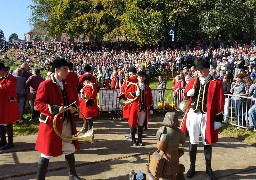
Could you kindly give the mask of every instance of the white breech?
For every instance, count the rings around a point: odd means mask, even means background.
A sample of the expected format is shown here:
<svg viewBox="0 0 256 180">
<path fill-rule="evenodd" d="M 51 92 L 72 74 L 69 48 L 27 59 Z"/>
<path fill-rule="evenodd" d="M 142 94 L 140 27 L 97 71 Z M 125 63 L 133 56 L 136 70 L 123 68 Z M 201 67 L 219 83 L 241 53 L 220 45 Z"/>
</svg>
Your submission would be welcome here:
<svg viewBox="0 0 256 180">
<path fill-rule="evenodd" d="M 71 154 L 75 152 L 75 147 L 73 143 L 72 144 L 72 140 L 62 140 L 62 148 L 63 154 L 67 155 Z M 67 121 L 65 121 L 63 122 L 62 135 L 69 136 L 69 137 L 72 136 L 72 129 L 70 120 L 69 122 Z M 48 156 L 41 153 L 41 157 L 43 157 L 49 159 L 53 156 Z"/>
<path fill-rule="evenodd" d="M 202 138 L 202 142 L 204 145 L 208 145 L 205 141 L 206 125 L 207 119 L 207 115 L 200 112 L 196 112 L 196 113 L 191 109 L 190 109 L 187 115 L 186 126 L 187 129 L 190 137 L 190 143 L 193 144 L 199 144 L 199 137 L 201 134 Z"/>
<path fill-rule="evenodd" d="M 139 113 L 138 124 L 139 126 L 143 126 L 143 125 L 145 121 L 146 116 L 146 112 L 144 111 L 140 111 Z"/>
</svg>

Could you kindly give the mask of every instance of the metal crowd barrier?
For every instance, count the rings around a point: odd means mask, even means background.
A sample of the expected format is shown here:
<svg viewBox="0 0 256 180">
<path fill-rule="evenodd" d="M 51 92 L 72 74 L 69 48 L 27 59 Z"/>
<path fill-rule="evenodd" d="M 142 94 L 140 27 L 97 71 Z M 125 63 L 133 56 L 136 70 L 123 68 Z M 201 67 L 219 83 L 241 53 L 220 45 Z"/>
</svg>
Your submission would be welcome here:
<svg viewBox="0 0 256 180">
<path fill-rule="evenodd" d="M 224 122 L 228 122 L 232 125 L 235 126 L 242 128 L 246 128 L 249 123 L 249 116 L 248 112 L 249 110 L 255 102 L 254 101 L 251 97 L 243 96 L 237 96 L 230 94 L 225 94 L 224 116 Z"/>
<path fill-rule="evenodd" d="M 100 89 L 99 93 L 98 94 L 98 99 L 99 113 L 101 114 L 105 113 L 109 113 L 111 112 L 116 114 L 118 113 L 122 113 L 119 111 L 122 111 L 122 107 L 120 106 L 118 97 L 120 90 L 118 89 Z M 177 106 L 182 100 L 180 95 L 177 99 L 178 102 L 175 102 L 175 99 L 173 95 L 173 90 L 171 89 L 152 89 L 153 103 L 154 111 L 170 111 L 179 106 Z"/>
<path fill-rule="evenodd" d="M 224 117 L 224 122 L 228 122 L 232 125 L 242 128 L 246 128 L 248 124 L 248 112 L 249 110 L 255 102 L 251 97 L 241 96 L 235 96 L 231 94 L 225 94 Z M 179 106 L 182 101 L 183 89 L 179 90 L 175 93 L 172 89 L 152 89 L 153 102 L 154 106 L 154 111 L 163 112 L 169 111 L 173 111 L 174 109 L 179 110 Z M 120 90 L 118 89 L 100 89 L 98 99 L 99 113 L 101 114 L 108 113 L 112 113 L 116 115 L 118 114 L 122 114 L 122 107 L 120 106 L 118 97 Z"/>
</svg>

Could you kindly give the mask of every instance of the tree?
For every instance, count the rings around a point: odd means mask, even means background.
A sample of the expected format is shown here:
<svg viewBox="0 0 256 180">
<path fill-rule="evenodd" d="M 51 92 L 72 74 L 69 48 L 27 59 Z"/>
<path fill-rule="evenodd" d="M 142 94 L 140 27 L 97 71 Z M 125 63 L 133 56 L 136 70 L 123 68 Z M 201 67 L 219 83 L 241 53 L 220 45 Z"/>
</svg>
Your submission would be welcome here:
<svg viewBox="0 0 256 180">
<path fill-rule="evenodd" d="M 1 45 L 5 40 L 4 33 L 0 28 L 0 41 Z"/>
<path fill-rule="evenodd" d="M 16 33 L 12 33 L 9 37 L 9 42 L 13 42 L 13 40 L 18 40 L 18 35 Z"/>
</svg>

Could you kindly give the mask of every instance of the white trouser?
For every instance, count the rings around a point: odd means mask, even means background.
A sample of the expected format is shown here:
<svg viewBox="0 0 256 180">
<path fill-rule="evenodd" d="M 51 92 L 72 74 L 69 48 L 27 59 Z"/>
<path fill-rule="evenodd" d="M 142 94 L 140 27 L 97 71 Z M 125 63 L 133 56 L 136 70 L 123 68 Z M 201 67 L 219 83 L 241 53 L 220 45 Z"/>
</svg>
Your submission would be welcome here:
<svg viewBox="0 0 256 180">
<path fill-rule="evenodd" d="M 73 143 L 72 144 L 72 140 L 62 140 L 62 148 L 63 154 L 67 155 L 71 154 L 75 152 L 75 147 Z M 72 136 L 72 131 L 71 122 L 65 121 L 63 123 L 62 134 L 66 136 Z M 41 153 L 41 157 L 43 157 L 49 159 L 53 156 L 47 156 Z"/>
<path fill-rule="evenodd" d="M 146 112 L 144 111 L 140 111 L 139 113 L 138 124 L 139 126 L 143 126 L 143 125 L 145 121 L 146 116 Z"/>
<path fill-rule="evenodd" d="M 229 115 L 229 103 L 230 105 L 229 101 L 230 103 L 230 98 L 225 98 L 224 111 L 224 122 L 227 123 Z"/>
<path fill-rule="evenodd" d="M 202 142 L 204 145 L 208 145 L 205 141 L 205 133 L 206 129 L 207 115 L 200 112 L 196 112 L 196 113 L 191 109 L 190 109 L 187 115 L 186 126 L 187 130 L 188 130 L 190 138 L 190 143 L 193 144 L 199 144 L 199 137 L 201 134 L 202 138 Z"/>
</svg>

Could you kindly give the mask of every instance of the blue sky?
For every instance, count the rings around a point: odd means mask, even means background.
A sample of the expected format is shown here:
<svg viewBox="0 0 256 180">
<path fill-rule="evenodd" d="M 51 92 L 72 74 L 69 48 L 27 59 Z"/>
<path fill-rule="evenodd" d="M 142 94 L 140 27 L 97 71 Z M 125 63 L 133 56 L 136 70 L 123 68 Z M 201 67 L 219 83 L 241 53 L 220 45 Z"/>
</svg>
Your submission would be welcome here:
<svg viewBox="0 0 256 180">
<path fill-rule="evenodd" d="M 24 33 L 25 33 L 31 30 L 32 28 L 29 24 L 29 19 L 31 15 L 31 10 L 27 7 L 32 4 L 32 0 L 1 0 L 0 19 L 0 28 L 4 33 L 6 40 L 8 40 L 10 35 L 13 33 L 17 33 L 19 38 L 23 40 L 24 40 Z"/>
</svg>

